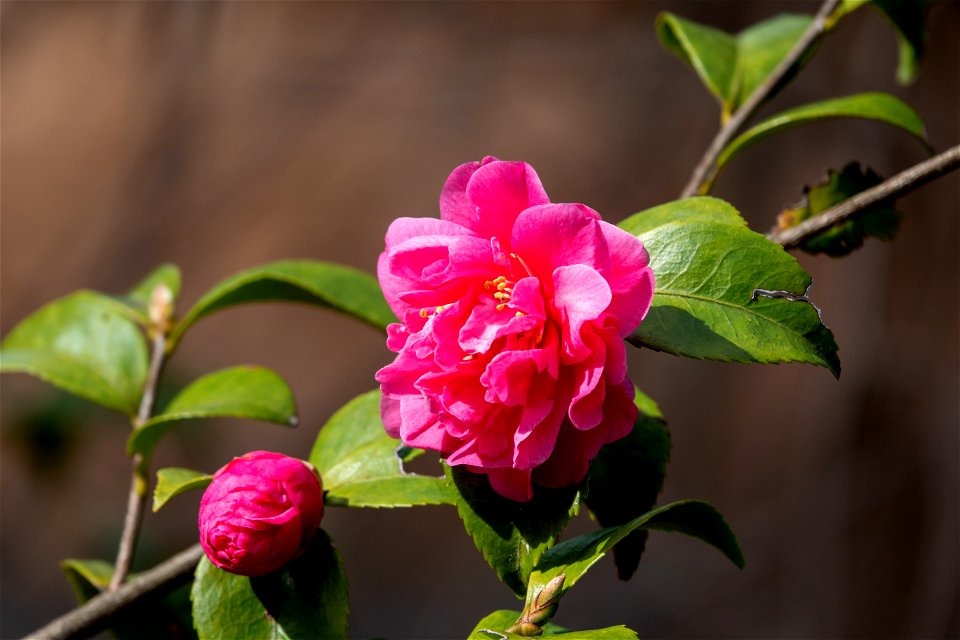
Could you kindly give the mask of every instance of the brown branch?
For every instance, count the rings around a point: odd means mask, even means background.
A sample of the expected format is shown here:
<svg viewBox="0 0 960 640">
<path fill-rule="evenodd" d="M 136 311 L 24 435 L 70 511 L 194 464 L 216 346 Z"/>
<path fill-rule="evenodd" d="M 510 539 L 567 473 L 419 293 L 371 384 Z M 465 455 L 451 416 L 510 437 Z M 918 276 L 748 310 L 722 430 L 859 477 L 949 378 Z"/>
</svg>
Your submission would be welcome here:
<svg viewBox="0 0 960 640">
<path fill-rule="evenodd" d="M 151 416 L 155 399 L 156 389 L 164 362 L 169 321 L 172 310 L 172 294 L 166 286 L 158 285 L 151 294 L 148 317 L 150 321 L 146 331 L 151 338 L 151 358 L 142 396 L 133 428 L 140 428 Z M 150 456 L 137 453 L 133 458 L 133 471 L 122 533 L 113 574 L 108 589 L 115 592 L 129 573 L 148 495 Z"/>
<path fill-rule="evenodd" d="M 199 545 L 195 545 L 172 557 L 115 590 L 104 592 L 27 636 L 28 640 L 64 640 L 70 638 L 84 638 L 107 628 L 112 618 L 130 606 L 150 597 L 160 597 L 189 581 L 199 560 L 202 556 L 202 551 Z"/>
<path fill-rule="evenodd" d="M 722 151 L 782 79 L 804 54 L 814 46 L 825 31 L 827 21 L 838 5 L 840 0 L 825 0 L 813 21 L 788 54 L 765 80 L 747 99 L 718 132 L 694 170 L 681 194 L 681 199 L 697 194 L 703 185 L 709 183 L 716 170 L 715 163 Z"/>
<path fill-rule="evenodd" d="M 767 237 L 788 249 L 795 247 L 815 235 L 855 215 L 876 203 L 901 196 L 919 187 L 960 167 L 960 144 L 942 153 L 901 172 L 883 182 L 852 197 L 816 216 L 808 219 L 797 225 L 786 229 L 771 231 Z"/>
</svg>

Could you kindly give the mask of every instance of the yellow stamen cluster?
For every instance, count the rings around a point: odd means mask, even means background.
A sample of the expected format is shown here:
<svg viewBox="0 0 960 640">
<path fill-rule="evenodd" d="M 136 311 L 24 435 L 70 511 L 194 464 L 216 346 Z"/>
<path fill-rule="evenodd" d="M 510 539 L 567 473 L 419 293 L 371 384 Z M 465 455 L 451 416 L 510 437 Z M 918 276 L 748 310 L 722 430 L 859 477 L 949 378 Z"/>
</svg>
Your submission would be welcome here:
<svg viewBox="0 0 960 640">
<path fill-rule="evenodd" d="M 450 306 L 449 303 L 445 305 L 441 305 L 436 307 L 432 312 L 425 308 L 422 308 L 419 313 L 421 318 L 426 318 L 433 315 L 438 314 Z"/>
<path fill-rule="evenodd" d="M 493 293 L 493 297 L 499 301 L 496 308 L 499 311 L 504 309 L 511 298 L 512 290 L 512 282 L 502 275 L 493 280 L 485 282 L 484 287 L 488 290 L 495 287 L 496 291 Z"/>
</svg>

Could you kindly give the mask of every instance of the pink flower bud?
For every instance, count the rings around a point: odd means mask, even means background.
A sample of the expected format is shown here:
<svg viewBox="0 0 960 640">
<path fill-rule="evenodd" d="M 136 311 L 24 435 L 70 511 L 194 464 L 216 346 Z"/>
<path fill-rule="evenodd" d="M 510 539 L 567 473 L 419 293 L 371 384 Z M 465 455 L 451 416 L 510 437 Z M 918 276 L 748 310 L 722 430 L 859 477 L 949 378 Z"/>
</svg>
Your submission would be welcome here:
<svg viewBox="0 0 960 640">
<path fill-rule="evenodd" d="M 297 556 L 311 539 L 319 526 L 323 515 L 323 499 L 321 481 L 313 467 L 300 460 L 272 452 L 254 451 L 234 459 L 216 473 L 201 500 L 198 519 L 201 546 L 211 562 L 226 571 L 245 576 L 259 576 L 275 571 Z"/>
</svg>

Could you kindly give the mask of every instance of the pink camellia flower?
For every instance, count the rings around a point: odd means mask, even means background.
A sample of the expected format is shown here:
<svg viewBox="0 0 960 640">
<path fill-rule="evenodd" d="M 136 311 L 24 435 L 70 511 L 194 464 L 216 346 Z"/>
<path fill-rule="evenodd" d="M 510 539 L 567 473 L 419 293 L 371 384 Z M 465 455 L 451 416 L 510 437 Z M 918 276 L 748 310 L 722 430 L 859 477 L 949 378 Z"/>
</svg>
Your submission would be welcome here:
<svg viewBox="0 0 960 640">
<path fill-rule="evenodd" d="M 245 576 L 260 576 L 276 570 L 297 556 L 312 538 L 319 526 L 323 515 L 323 498 L 321 482 L 313 467 L 300 460 L 272 452 L 254 451 L 234 459 L 216 472 L 201 500 L 198 519 L 201 546 L 211 562 L 226 571 Z"/>
<path fill-rule="evenodd" d="M 581 204 L 551 204 L 534 169 L 524 162 L 503 162 L 490 157 L 457 167 L 445 183 L 440 199 L 441 218 L 402 218 L 393 222 L 386 233 L 386 248 L 379 258 L 378 277 L 388 302 L 402 323 L 388 326 L 388 347 L 399 355 L 376 374 L 382 390 L 382 417 L 387 431 L 408 445 L 439 451 L 450 465 L 461 465 L 488 476 L 493 488 L 502 495 L 522 502 L 532 498 L 532 482 L 552 488 L 577 483 L 585 477 L 589 462 L 604 444 L 628 435 L 636 418 L 633 387 L 627 375 L 624 338 L 640 324 L 650 306 L 655 283 L 645 248 L 637 238 L 601 220 L 599 213 Z"/>
</svg>

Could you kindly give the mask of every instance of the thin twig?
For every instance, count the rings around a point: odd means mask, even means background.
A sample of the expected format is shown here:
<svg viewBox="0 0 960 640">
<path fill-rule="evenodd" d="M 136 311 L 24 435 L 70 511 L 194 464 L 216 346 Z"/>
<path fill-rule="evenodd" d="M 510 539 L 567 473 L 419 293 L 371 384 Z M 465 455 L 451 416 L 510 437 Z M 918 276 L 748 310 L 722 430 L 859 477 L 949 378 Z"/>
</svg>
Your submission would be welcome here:
<svg viewBox="0 0 960 640">
<path fill-rule="evenodd" d="M 85 638 L 108 627 L 112 617 L 132 605 L 150 597 L 160 597 L 189 581 L 202 554 L 201 546 L 195 545 L 172 557 L 113 591 L 107 591 L 100 594 L 27 636 L 28 640 L 64 640 L 68 638 Z"/>
<path fill-rule="evenodd" d="M 767 237 L 789 249 L 797 246 L 811 237 L 879 202 L 903 195 L 935 179 L 960 167 L 960 144 L 932 158 L 906 169 L 883 182 L 850 198 L 822 213 L 790 228 L 771 231 Z"/>
<path fill-rule="evenodd" d="M 722 151 L 787 73 L 810 48 L 815 45 L 826 29 L 826 22 L 839 4 L 839 0 L 826 0 L 810 25 L 788 54 L 765 80 L 747 99 L 718 132 L 696 167 L 681 194 L 682 198 L 689 197 L 699 192 L 702 185 L 709 180 L 709 176 L 715 171 L 715 162 Z"/>
<path fill-rule="evenodd" d="M 129 573 L 148 495 L 149 479 L 149 458 L 137 453 L 133 458 L 133 469 L 124 524 L 115 564 L 115 569 L 108 588 L 112 591 L 116 591 Z M 139 428 L 150 418 L 155 398 L 156 389 L 164 362 L 167 332 L 163 322 L 152 323 L 151 359 L 134 427 Z"/>
</svg>

